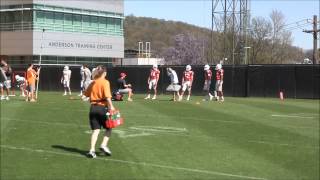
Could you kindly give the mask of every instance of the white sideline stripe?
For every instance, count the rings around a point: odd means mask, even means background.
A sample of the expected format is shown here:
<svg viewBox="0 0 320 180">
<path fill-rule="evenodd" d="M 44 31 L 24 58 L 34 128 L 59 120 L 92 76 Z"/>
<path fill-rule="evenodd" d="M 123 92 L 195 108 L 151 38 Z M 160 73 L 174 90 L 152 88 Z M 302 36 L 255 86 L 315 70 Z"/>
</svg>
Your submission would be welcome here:
<svg viewBox="0 0 320 180">
<path fill-rule="evenodd" d="M 281 117 L 296 118 L 302 118 L 309 119 L 313 119 L 314 117 L 299 116 L 295 115 L 285 115 L 273 114 L 270 116 L 275 117 Z"/>
<path fill-rule="evenodd" d="M 190 172 L 198 173 L 215 175 L 233 177 L 244 179 L 264 180 L 267 180 L 264 178 L 250 176 L 246 176 L 233 174 L 212 171 L 189 168 L 170 166 L 162 165 L 150 163 L 140 162 L 130 161 L 115 159 L 109 159 L 95 158 L 98 160 L 115 162 L 120 163 L 137 165 L 142 166 L 146 166 L 160 168 L 178 170 Z M 78 157 L 84 158 L 84 156 L 75 154 L 66 153 L 51 151 L 38 149 L 34 149 L 23 147 L 17 147 L 5 145 L 0 145 L 0 147 L 10 149 L 17 150 L 21 150 L 34 152 L 43 153 L 49 153 L 59 155 Z"/>
</svg>

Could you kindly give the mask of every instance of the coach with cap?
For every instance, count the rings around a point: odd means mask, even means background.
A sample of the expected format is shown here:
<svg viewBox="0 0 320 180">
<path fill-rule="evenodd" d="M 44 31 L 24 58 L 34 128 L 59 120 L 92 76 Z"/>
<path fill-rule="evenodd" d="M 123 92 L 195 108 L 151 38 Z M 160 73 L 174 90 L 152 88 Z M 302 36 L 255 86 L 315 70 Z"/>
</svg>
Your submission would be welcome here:
<svg viewBox="0 0 320 180">
<path fill-rule="evenodd" d="M 131 98 L 133 94 L 132 92 L 132 88 L 131 84 L 127 84 L 125 80 L 125 79 L 127 75 L 123 72 L 121 74 L 120 72 L 120 77 L 117 81 L 118 89 L 119 93 L 124 94 L 128 94 L 128 101 L 132 101 L 132 98 Z"/>
</svg>

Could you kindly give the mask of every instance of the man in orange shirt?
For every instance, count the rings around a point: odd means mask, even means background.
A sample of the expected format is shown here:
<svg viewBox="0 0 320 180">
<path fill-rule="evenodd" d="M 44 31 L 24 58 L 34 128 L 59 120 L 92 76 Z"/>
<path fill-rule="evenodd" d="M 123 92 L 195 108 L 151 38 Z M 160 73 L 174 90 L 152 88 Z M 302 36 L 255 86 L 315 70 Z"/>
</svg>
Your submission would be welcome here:
<svg viewBox="0 0 320 180">
<path fill-rule="evenodd" d="M 85 96 L 89 97 L 91 105 L 89 114 L 90 124 L 92 130 L 91 141 L 91 147 L 89 152 L 87 155 L 91 158 L 96 158 L 95 147 L 101 127 L 106 129 L 104 137 L 102 142 L 100 146 L 100 150 L 106 154 L 110 156 L 111 152 L 107 145 L 109 138 L 111 135 L 111 129 L 106 127 L 105 122 L 107 118 L 106 113 L 109 111 L 113 111 L 114 109 L 111 99 L 112 98 L 109 81 L 105 79 L 107 72 L 105 66 L 100 65 L 95 69 L 94 80 L 89 86 L 84 93 Z"/>
<path fill-rule="evenodd" d="M 34 69 L 34 65 L 32 64 L 30 64 L 28 69 L 27 70 L 27 89 L 28 93 L 27 96 L 26 101 L 35 102 L 34 95 L 35 89 L 35 85 L 39 71 L 40 71 L 40 68 L 38 68 L 37 73 Z"/>
</svg>

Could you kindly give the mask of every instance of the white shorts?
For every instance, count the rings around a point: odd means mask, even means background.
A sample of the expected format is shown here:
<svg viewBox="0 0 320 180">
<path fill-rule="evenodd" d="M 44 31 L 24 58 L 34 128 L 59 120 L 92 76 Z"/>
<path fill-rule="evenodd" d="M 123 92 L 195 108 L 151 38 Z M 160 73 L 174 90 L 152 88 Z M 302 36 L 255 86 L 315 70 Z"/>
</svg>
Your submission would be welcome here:
<svg viewBox="0 0 320 180">
<path fill-rule="evenodd" d="M 17 83 L 17 87 L 24 87 L 25 86 L 25 82 L 23 81 Z"/>
<path fill-rule="evenodd" d="M 70 86 L 70 81 L 64 80 L 63 79 L 63 84 L 64 88 L 69 88 Z"/>
<path fill-rule="evenodd" d="M 8 89 L 12 88 L 11 87 L 11 80 L 7 80 L 5 81 L 4 81 L 3 85 Z"/>
<path fill-rule="evenodd" d="M 205 80 L 203 90 L 205 91 L 209 91 L 210 89 L 211 84 L 211 80 Z"/>
<path fill-rule="evenodd" d="M 189 90 L 187 91 L 191 91 L 191 81 L 185 81 L 182 85 L 182 91 Z"/>
<path fill-rule="evenodd" d="M 218 91 L 222 91 L 222 89 L 223 81 L 219 80 L 217 80 L 216 83 L 215 90 Z"/>
<path fill-rule="evenodd" d="M 118 89 L 119 93 L 123 94 L 127 94 L 132 90 L 128 88 L 124 89 L 120 89 L 119 90 Z"/>
<path fill-rule="evenodd" d="M 149 89 L 151 90 L 152 89 L 156 89 L 157 87 L 157 81 L 158 80 L 154 79 L 150 81 L 149 84 Z"/>
<path fill-rule="evenodd" d="M 83 83 L 83 87 L 85 91 L 91 83 L 93 81 L 89 80 L 91 81 L 84 81 Z"/>
<path fill-rule="evenodd" d="M 81 90 L 83 87 L 84 89 L 84 80 L 81 80 L 80 85 Z"/>
</svg>

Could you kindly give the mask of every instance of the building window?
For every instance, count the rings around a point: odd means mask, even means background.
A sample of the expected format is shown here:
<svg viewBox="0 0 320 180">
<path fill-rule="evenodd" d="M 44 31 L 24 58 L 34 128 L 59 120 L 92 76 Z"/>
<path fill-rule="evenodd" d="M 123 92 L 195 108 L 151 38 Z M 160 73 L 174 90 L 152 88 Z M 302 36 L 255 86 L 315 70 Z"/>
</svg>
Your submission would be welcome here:
<svg viewBox="0 0 320 180">
<path fill-rule="evenodd" d="M 101 34 L 113 36 L 123 36 L 123 20 L 119 18 L 123 16 L 122 14 L 110 13 L 111 12 L 90 11 L 82 9 L 76 9 L 60 7 L 39 5 L 38 3 L 33 5 L 29 5 L 37 10 L 26 10 L 8 11 L 4 11 L 0 12 L 0 31 L 10 31 L 33 30 L 31 29 L 39 30 L 46 29 L 47 31 L 88 33 L 95 34 Z M 120 17 L 118 18 L 110 17 L 101 17 L 104 16 L 109 16 L 111 15 Z M 54 11 L 65 11 L 63 12 L 52 12 Z M 30 6 L 25 5 L 26 7 Z M 89 15 L 83 14 L 85 13 Z"/>
</svg>

